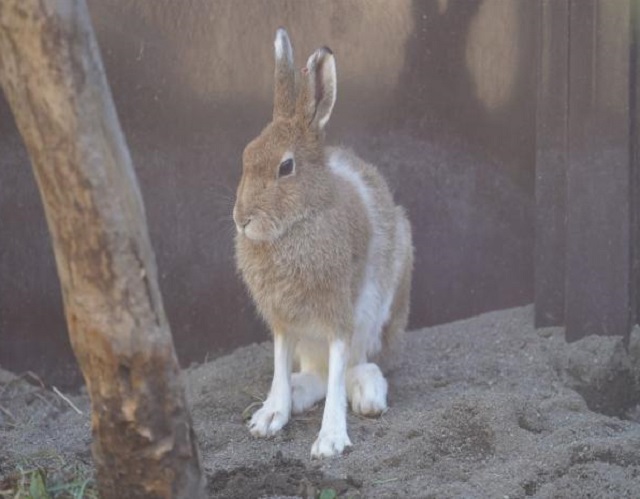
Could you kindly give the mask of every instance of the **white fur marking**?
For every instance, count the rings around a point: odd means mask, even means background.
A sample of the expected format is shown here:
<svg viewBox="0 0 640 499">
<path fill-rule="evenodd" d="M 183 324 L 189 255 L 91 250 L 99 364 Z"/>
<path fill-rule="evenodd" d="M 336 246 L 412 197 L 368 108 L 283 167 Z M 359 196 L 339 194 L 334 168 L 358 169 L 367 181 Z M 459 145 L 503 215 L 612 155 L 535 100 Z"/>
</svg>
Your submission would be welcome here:
<svg viewBox="0 0 640 499">
<path fill-rule="evenodd" d="M 341 454 L 345 447 L 351 445 L 346 428 L 346 389 L 345 382 L 348 357 L 348 347 L 343 340 L 337 339 L 331 341 L 329 349 L 329 368 L 326 399 L 321 429 L 319 434 L 311 449 L 311 456 L 316 457 L 329 457 Z"/>
<path fill-rule="evenodd" d="M 381 345 L 381 337 L 382 329 L 389 318 L 390 310 L 396 286 L 386 290 L 379 275 L 379 263 L 376 258 L 384 244 L 384 237 L 376 213 L 374 200 L 369 188 L 361 176 L 348 161 L 347 157 L 339 151 L 334 151 L 329 158 L 329 166 L 334 173 L 346 180 L 355 188 L 364 204 L 372 230 L 372 236 L 368 248 L 366 268 L 362 288 L 356 306 L 355 316 L 356 328 L 352 344 L 352 365 L 366 361 L 369 356 L 379 352 Z M 398 279 L 400 265 L 394 265 L 394 280 Z"/>
<path fill-rule="evenodd" d="M 326 382 L 318 374 L 311 372 L 301 372 L 292 374 L 291 386 L 292 384 L 292 413 L 299 413 L 303 412 L 310 408 L 325 397 L 326 393 Z"/>
<path fill-rule="evenodd" d="M 276 37 L 274 42 L 275 54 L 277 60 L 281 60 L 283 57 L 287 59 L 288 62 L 292 63 L 292 48 L 289 40 L 285 30 L 281 28 L 277 30 Z"/>
<path fill-rule="evenodd" d="M 387 407 L 386 401 L 388 385 L 380 369 L 376 364 L 371 363 L 367 363 L 352 367 L 347 372 L 346 382 L 348 398 L 351 404 L 352 409 L 355 413 L 367 416 L 376 416 L 381 414 L 386 411 Z"/>
<path fill-rule="evenodd" d="M 293 346 L 290 340 L 282 335 L 274 335 L 274 375 L 270 392 L 261 409 L 254 413 L 249 424 L 251 434 L 258 437 L 268 437 L 279 431 L 289 421 L 291 410 L 291 372 L 293 353 Z"/>
</svg>

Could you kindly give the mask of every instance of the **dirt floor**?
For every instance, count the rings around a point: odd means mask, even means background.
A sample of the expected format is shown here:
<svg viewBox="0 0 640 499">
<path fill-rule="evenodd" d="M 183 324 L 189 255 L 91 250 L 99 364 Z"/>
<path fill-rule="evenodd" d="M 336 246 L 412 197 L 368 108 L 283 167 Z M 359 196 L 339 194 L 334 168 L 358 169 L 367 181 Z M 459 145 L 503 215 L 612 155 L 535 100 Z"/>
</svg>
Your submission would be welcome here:
<svg viewBox="0 0 640 499">
<path fill-rule="evenodd" d="M 312 497 L 521 498 L 640 498 L 640 328 L 634 329 L 628 353 L 618 338 L 592 337 L 567 345 L 560 329 L 533 330 L 533 308 L 529 306 L 484 315 L 408 334 L 402 361 L 389 373 L 390 409 L 380 419 L 365 419 L 349 414 L 349 434 L 354 445 L 345 456 L 325 461 L 310 460 L 310 449 L 320 426 L 322 406 L 292 420 L 280 435 L 270 440 L 252 439 L 244 424 L 257 398 L 264 397 L 270 382 L 272 354 L 268 343 L 241 348 L 229 356 L 185 370 L 185 380 L 212 498 Z M 91 476 L 89 402 L 83 395 L 69 397 L 83 414 L 76 413 L 61 397 L 28 376 L 18 380 L 7 374 L 0 377 L 0 489 L 9 487 L 35 466 L 50 470 L 46 480 L 48 484 L 56 474 Z"/>
</svg>

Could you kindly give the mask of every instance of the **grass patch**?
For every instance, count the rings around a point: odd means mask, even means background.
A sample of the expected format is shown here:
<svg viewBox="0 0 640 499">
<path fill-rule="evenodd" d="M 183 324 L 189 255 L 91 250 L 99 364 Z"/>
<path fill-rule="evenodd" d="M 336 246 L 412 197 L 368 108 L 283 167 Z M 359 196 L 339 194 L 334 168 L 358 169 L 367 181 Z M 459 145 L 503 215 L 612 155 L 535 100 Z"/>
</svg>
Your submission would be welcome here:
<svg viewBox="0 0 640 499">
<path fill-rule="evenodd" d="M 319 497 L 319 499 L 336 499 L 337 497 L 337 493 L 334 489 L 328 488 L 330 489 L 324 489 L 320 492 Z"/>
<path fill-rule="evenodd" d="M 5 499 L 99 499 L 92 472 L 89 468 L 79 466 L 65 467 L 58 469 L 50 469 L 38 467 L 25 467 L 21 465 L 0 482 L 0 498 Z"/>
</svg>

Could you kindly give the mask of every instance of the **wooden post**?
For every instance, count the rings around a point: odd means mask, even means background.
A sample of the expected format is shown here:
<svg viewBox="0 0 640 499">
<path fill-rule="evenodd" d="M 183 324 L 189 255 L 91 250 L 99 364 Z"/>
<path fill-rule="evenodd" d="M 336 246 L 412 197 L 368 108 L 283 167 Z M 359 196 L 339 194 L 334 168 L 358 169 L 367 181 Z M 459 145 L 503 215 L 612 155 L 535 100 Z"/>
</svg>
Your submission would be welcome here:
<svg viewBox="0 0 640 499">
<path fill-rule="evenodd" d="M 569 89 L 568 84 L 569 50 L 569 0 L 543 0 L 539 5 L 541 18 L 538 63 L 536 165 L 535 195 L 536 199 L 536 231 L 534 255 L 534 283 L 535 321 L 536 327 L 559 326 L 564 324 L 565 302 L 566 204 L 568 145 L 568 109 Z"/>
<path fill-rule="evenodd" d="M 577 340 L 590 334 L 623 335 L 628 342 L 632 325 L 637 322 L 639 313 L 640 257 L 638 138 L 637 32 L 638 26 L 638 2 L 634 0 L 545 0 L 541 2 L 542 18 L 538 81 L 536 190 L 535 306 L 537 326 L 566 325 L 566 340 Z"/>
<path fill-rule="evenodd" d="M 92 403 L 93 452 L 101 498 L 202 498 L 203 482 L 197 446 L 183 392 L 178 365 L 159 290 L 155 261 L 149 239 L 144 210 L 125 140 L 119 126 L 86 5 L 83 0 L 1 0 L 0 5 L 0 81 L 29 152 L 44 205 L 56 257 L 71 342 L 84 375 Z"/>
<path fill-rule="evenodd" d="M 631 117 L 630 96 L 633 90 L 630 86 L 631 0 L 608 2 L 604 0 L 573 0 L 570 5 L 569 52 L 568 153 L 566 203 L 566 255 L 565 310 L 566 336 L 568 340 L 576 340 L 590 334 L 621 335 L 628 339 L 632 325 L 632 302 L 633 276 L 631 256 L 633 244 L 632 221 L 632 170 L 630 132 Z"/>
</svg>

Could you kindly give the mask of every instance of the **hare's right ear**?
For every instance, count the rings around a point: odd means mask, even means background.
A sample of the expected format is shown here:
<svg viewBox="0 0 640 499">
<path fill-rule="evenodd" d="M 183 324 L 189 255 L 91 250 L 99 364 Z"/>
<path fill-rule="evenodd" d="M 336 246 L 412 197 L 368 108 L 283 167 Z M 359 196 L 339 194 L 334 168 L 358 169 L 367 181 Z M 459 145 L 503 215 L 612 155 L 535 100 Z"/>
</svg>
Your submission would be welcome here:
<svg viewBox="0 0 640 499">
<path fill-rule="evenodd" d="M 323 130 L 331 115 L 336 100 L 337 86 L 335 59 L 331 50 L 327 47 L 322 47 L 314 52 L 310 57 L 303 71 L 304 78 L 298 100 L 299 111 L 302 115 L 305 125 L 318 130 Z"/>
<path fill-rule="evenodd" d="M 293 59 L 293 50 L 287 33 L 284 28 L 279 28 L 276 33 L 274 44 L 275 54 L 275 77 L 274 100 L 273 119 L 280 117 L 286 118 L 293 116 L 295 109 L 295 73 Z"/>
</svg>

